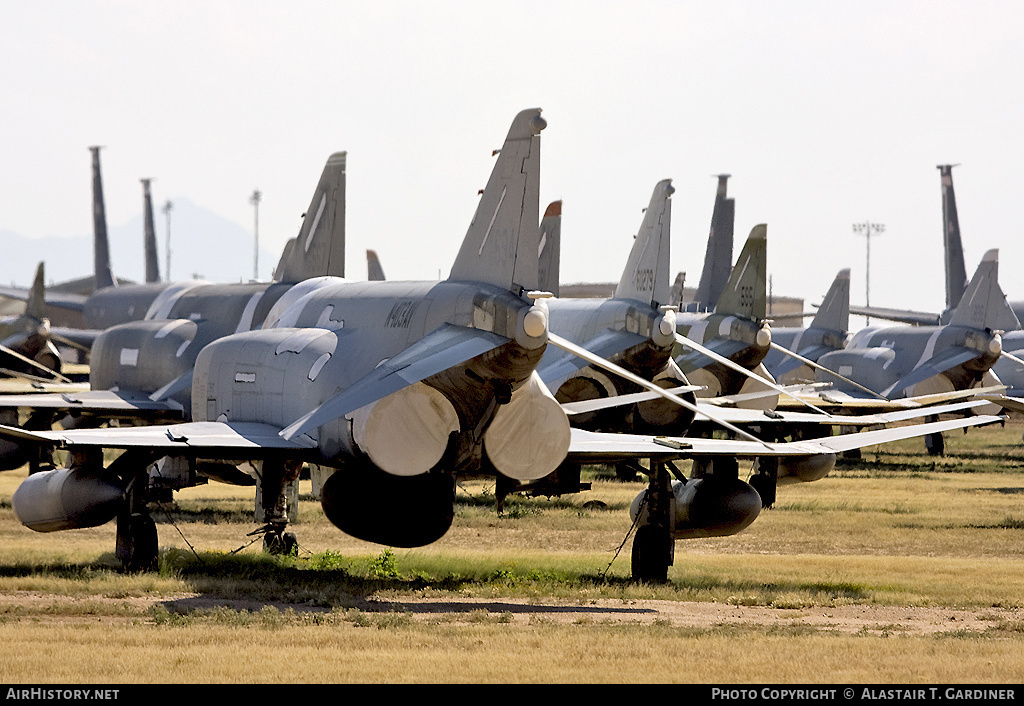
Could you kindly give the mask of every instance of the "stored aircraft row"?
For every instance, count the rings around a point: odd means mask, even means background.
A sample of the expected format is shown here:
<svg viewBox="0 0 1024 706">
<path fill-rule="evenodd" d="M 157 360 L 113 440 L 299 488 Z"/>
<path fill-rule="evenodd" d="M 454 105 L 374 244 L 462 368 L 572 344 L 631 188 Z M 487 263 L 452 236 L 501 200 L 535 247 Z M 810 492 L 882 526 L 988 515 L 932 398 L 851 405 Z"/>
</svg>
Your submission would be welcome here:
<svg viewBox="0 0 1024 706">
<path fill-rule="evenodd" d="M 945 421 L 783 442 L 758 431 L 785 420 L 770 409 L 730 410 L 698 401 L 683 366 L 718 366 L 741 393 L 768 351 L 761 296 L 740 281 L 766 279 L 754 253 L 763 249 L 766 229 L 758 225 L 712 310 L 687 321 L 670 301 L 668 258 L 672 188 L 669 180 L 658 182 L 612 299 L 566 300 L 555 297 L 560 214 L 539 209 L 541 110 L 532 108 L 515 116 L 447 279 L 423 282 L 344 281 L 344 155 L 329 159 L 298 236 L 287 246 L 273 284 L 164 286 L 143 320 L 105 327 L 91 348 L 90 390 L 79 395 L 11 395 L 0 400 L 30 422 L 0 427 L 9 442 L 7 467 L 30 456 L 38 465 L 14 494 L 13 505 L 22 524 L 44 533 L 117 522 L 117 554 L 127 569 L 150 568 L 157 557 L 157 535 L 146 505 L 158 477 L 184 488 L 203 476 L 230 481 L 255 476 L 257 521 L 263 524 L 267 547 L 286 547 L 296 540 L 286 528 L 301 465 L 315 469 L 324 513 L 343 532 L 368 541 L 403 547 L 426 545 L 444 536 L 453 521 L 456 478 L 481 474 L 528 486 L 577 463 L 647 459 L 650 484 L 634 505 L 633 575 L 642 579 L 665 579 L 675 539 L 737 532 L 754 520 L 764 501 L 756 489 L 738 477 L 739 459 L 755 460 L 772 493 L 782 468 L 828 467 L 837 453 L 867 445 L 998 421 L 994 415 L 963 416 Z M 805 401 L 801 427 L 862 426 L 865 419 L 826 414 Z M 729 309 L 731 291 L 741 291 L 757 325 L 747 329 Z M 761 369 L 753 393 L 780 398 L 790 394 Z M 976 401 L 906 411 L 899 419 L 972 409 Z M 684 435 L 698 420 L 726 431 L 732 438 Z M 46 452 L 56 446 L 68 450 L 66 467 L 45 469 Z M 570 404 L 600 401 L 605 405 L 597 414 L 566 412 Z M 674 466 L 681 459 L 695 462 L 690 478 Z M 93 428 L 116 418 L 135 426 Z M 121 450 L 116 460 L 104 462 L 104 449 Z M 721 338 L 747 344 L 716 349 Z M 752 344 L 761 355 L 742 357 Z M 58 415 L 71 418 L 54 430 Z"/>
</svg>

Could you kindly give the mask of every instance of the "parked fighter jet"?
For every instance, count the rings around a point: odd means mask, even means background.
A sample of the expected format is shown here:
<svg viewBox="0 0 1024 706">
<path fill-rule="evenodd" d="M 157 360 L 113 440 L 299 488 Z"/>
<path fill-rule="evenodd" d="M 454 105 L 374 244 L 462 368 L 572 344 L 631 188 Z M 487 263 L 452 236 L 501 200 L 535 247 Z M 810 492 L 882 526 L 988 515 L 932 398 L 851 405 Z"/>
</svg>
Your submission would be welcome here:
<svg viewBox="0 0 1024 706">
<path fill-rule="evenodd" d="M 920 325 L 932 325 L 949 322 L 953 311 L 959 304 L 966 288 L 966 276 L 962 240 L 951 170 L 955 165 L 938 165 L 942 194 L 942 213 L 946 307 L 941 313 L 904 310 L 852 307 L 852 313 L 865 313 L 878 318 Z M 989 383 L 1001 383 L 1006 385 L 1005 395 L 1016 397 L 1024 395 L 1024 332 L 1013 326 L 1013 320 L 1007 315 L 1001 325 L 1007 327 L 1002 330 L 1002 353 L 991 368 L 992 374 Z M 1010 302 L 1009 307 L 1019 323 L 1024 313 L 1024 302 Z"/>
<path fill-rule="evenodd" d="M 169 286 L 158 296 L 145 320 L 120 324 L 97 333 L 92 352 L 88 390 L 57 394 L 0 395 L 0 410 L 31 412 L 25 424 L 28 429 L 49 429 L 55 421 L 71 414 L 64 424 L 96 426 L 114 419 L 130 423 L 189 420 L 192 409 L 192 373 L 199 351 L 211 341 L 232 333 L 260 328 L 279 302 L 282 307 L 304 295 L 311 286 L 336 279 L 344 248 L 345 152 L 330 155 L 315 190 L 298 236 L 288 243 L 276 271 L 277 280 L 267 283 L 199 284 L 183 287 Z M 14 469 L 27 462 L 24 446 L 0 441 L 0 470 Z M 159 482 L 173 488 L 187 481 L 187 473 L 169 466 L 160 469 Z M 28 458 L 35 471 L 50 464 L 47 458 Z"/>
<path fill-rule="evenodd" d="M 776 381 L 788 384 L 814 381 L 815 373 L 812 365 L 805 361 L 817 362 L 820 357 L 826 353 L 844 348 L 849 335 L 849 309 L 850 269 L 843 269 L 837 275 L 808 327 L 772 327 L 772 349 L 764 358 L 764 365 Z M 800 358 L 786 354 L 786 350 L 798 354 Z"/>
<path fill-rule="evenodd" d="M 1019 324 L 1007 303 L 998 282 L 998 251 L 990 250 L 984 257 L 959 304 L 952 313 L 947 326 L 932 326 L 868 328 L 855 334 L 845 349 L 825 354 L 818 359 L 821 365 L 853 379 L 887 398 L 967 388 L 981 383 L 1002 350 L 1000 331 L 1019 328 Z"/>
<path fill-rule="evenodd" d="M 770 383 L 774 382 L 762 364 L 771 344 L 771 332 L 766 323 L 766 268 L 766 226 L 762 224 L 753 228 L 711 313 L 681 313 L 677 318 L 677 331 L 682 335 L 727 358 Z M 674 355 L 676 363 L 692 383 L 706 388 L 701 396 L 711 397 L 736 394 L 764 387 L 747 376 L 710 358 L 704 351 L 677 346 Z M 773 406 L 775 398 L 762 397 L 750 403 L 763 408 Z"/>
<path fill-rule="evenodd" d="M 328 518 L 349 535 L 394 546 L 419 546 L 443 536 L 453 520 L 454 476 L 490 469 L 521 481 L 544 477 L 573 452 L 579 455 L 673 456 L 754 454 L 817 455 L 832 448 L 820 442 L 797 446 L 757 441 L 635 439 L 622 434 L 597 440 L 571 432 L 562 409 L 545 388 L 535 370 L 549 342 L 669 399 L 677 399 L 662 388 L 549 331 L 545 295 L 535 291 L 538 283 L 538 198 L 540 110 L 521 112 L 513 122 L 448 279 L 442 282 L 322 282 L 273 311 L 264 329 L 231 334 L 205 345 L 195 363 L 191 423 L 130 428 L 32 431 L 3 426 L 3 435 L 31 443 L 66 446 L 70 450 L 67 468 L 30 475 L 13 496 L 14 510 L 23 524 L 41 532 L 98 525 L 118 517 L 118 555 L 127 568 L 150 567 L 156 559 L 156 529 L 145 509 L 148 464 L 163 456 L 181 457 L 197 467 L 202 460 L 255 463 L 259 508 L 270 532 L 280 533 L 287 525 L 285 489 L 295 482 L 302 461 L 334 469 L 323 485 L 321 501 Z M 666 572 L 674 536 L 685 531 L 700 511 L 718 512 L 727 478 L 716 469 L 715 477 L 702 479 L 699 491 L 675 504 L 683 514 L 672 515 L 672 503 L 654 499 L 635 545 L 639 578 Z M 864 437 L 872 444 L 920 432 L 904 428 Z M 99 452 L 103 447 L 125 451 L 106 466 Z M 663 463 L 651 488 L 669 487 Z M 940 423 L 946 428 L 979 423 L 974 419 Z M 829 444 L 858 443 L 846 438 Z"/>
</svg>

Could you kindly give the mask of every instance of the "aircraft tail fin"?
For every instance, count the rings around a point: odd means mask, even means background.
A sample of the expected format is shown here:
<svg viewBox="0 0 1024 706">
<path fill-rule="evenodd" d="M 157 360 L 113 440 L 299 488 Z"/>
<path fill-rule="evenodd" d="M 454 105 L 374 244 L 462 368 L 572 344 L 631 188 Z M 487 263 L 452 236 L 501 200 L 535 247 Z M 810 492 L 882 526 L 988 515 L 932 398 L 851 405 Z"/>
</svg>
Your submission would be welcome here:
<svg viewBox="0 0 1024 706">
<path fill-rule="evenodd" d="M 25 315 L 41 320 L 46 317 L 45 287 L 44 276 L 44 262 L 38 264 L 34 280 L 26 301 Z"/>
<path fill-rule="evenodd" d="M 730 275 L 733 259 L 735 200 L 726 196 L 729 174 L 722 174 L 717 176 L 718 182 L 707 248 L 702 273 L 693 300 L 699 310 L 711 311 L 715 309 Z"/>
<path fill-rule="evenodd" d="M 145 265 L 145 282 L 150 283 L 160 282 L 160 278 L 156 239 L 150 185 L 151 179 L 141 179 L 144 195 L 144 243 Z"/>
<path fill-rule="evenodd" d="M 493 168 L 450 273 L 449 279 L 487 283 L 517 292 L 537 289 L 539 285 L 539 266 L 538 253 L 540 240 L 539 207 L 540 133 L 546 125 L 539 109 L 529 109 L 519 113 L 513 121 Z"/>
<path fill-rule="evenodd" d="M 614 294 L 615 298 L 627 298 L 659 305 L 669 304 L 671 295 L 669 279 L 671 196 L 674 191 L 670 180 L 662 180 L 655 187 L 638 233 L 635 238 L 628 260 Z"/>
<path fill-rule="evenodd" d="M 369 281 L 384 281 L 386 278 L 384 274 L 380 260 L 375 250 L 367 249 L 366 253 L 367 257 L 367 272 Z"/>
<path fill-rule="evenodd" d="M 328 276 L 345 277 L 345 230 L 346 152 L 336 152 L 328 158 L 308 209 L 304 215 L 298 236 L 286 245 L 274 274 L 274 280 L 280 282 L 299 282 L 313 277 Z"/>
<path fill-rule="evenodd" d="M 946 296 L 946 310 L 950 311 L 956 308 L 967 287 L 967 279 L 957 210 L 951 172 L 953 165 L 938 165 L 941 179 L 944 234 L 943 239 L 945 258 Z"/>
<path fill-rule="evenodd" d="M 89 148 L 92 154 L 92 184 L 93 206 L 94 246 L 94 290 L 98 290 L 115 284 L 112 272 L 101 175 L 99 153 L 101 147 L 95 146 Z"/>
<path fill-rule="evenodd" d="M 766 224 L 759 224 L 753 228 L 738 258 L 715 309 L 715 313 L 738 316 L 760 321 L 767 317 L 767 268 L 766 245 Z"/>
<path fill-rule="evenodd" d="M 539 261 L 539 289 L 550 293 L 555 297 L 559 296 L 560 262 L 560 232 L 562 201 L 556 201 L 548 205 L 540 224 L 540 241 L 538 257 Z"/>
<path fill-rule="evenodd" d="M 1020 323 L 1007 301 L 998 281 L 998 249 L 990 249 L 984 256 L 962 297 L 950 318 L 949 324 L 983 329 L 1009 331 L 1019 329 Z"/>
<path fill-rule="evenodd" d="M 808 328 L 817 328 L 844 332 L 849 332 L 850 294 L 850 269 L 846 267 L 837 274 Z"/>
<path fill-rule="evenodd" d="M 682 271 L 677 273 L 676 277 L 671 288 L 670 295 L 670 301 L 668 302 L 670 305 L 682 308 L 682 302 L 684 290 L 685 278 L 685 272 Z"/>
</svg>

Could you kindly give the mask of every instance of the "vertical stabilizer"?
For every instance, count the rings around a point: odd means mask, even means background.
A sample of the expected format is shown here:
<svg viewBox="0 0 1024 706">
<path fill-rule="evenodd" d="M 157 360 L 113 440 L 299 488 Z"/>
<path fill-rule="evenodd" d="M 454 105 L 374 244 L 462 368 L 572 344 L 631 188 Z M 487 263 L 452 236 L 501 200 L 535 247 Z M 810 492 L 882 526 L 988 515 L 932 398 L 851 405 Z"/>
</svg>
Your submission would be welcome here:
<svg viewBox="0 0 1024 706">
<path fill-rule="evenodd" d="M 94 146 L 89 148 L 92 154 L 92 185 L 93 207 L 94 247 L 94 291 L 114 285 L 110 257 L 100 165 L 99 152 L 102 147 Z"/>
<path fill-rule="evenodd" d="M 539 265 L 539 289 L 550 293 L 555 297 L 559 296 L 560 260 L 560 230 L 562 207 L 562 201 L 556 201 L 548 205 L 540 224 L 540 242 L 538 255 Z"/>
<path fill-rule="evenodd" d="M 448 279 L 487 283 L 514 291 L 538 289 L 539 267 L 538 254 L 540 238 L 539 211 L 540 133 L 546 125 L 539 108 L 521 111 L 514 119 L 482 195 Z"/>
<path fill-rule="evenodd" d="M 144 232 L 145 278 L 146 283 L 154 283 L 160 281 L 156 239 L 150 185 L 151 179 L 142 178 L 144 201 Z"/>
<path fill-rule="evenodd" d="M 693 300 L 698 311 L 711 311 L 715 308 L 728 280 L 733 260 L 733 249 L 735 206 L 734 199 L 726 197 L 729 174 L 717 175 L 718 182 L 714 207 L 702 274 Z"/>
<path fill-rule="evenodd" d="M 679 307 L 682 311 L 682 303 L 685 281 L 685 272 L 678 272 L 670 291 L 670 299 L 668 303 L 669 305 Z"/>
<path fill-rule="evenodd" d="M 945 259 L 946 291 L 946 310 L 950 311 L 956 308 L 967 286 L 967 279 L 957 210 L 951 172 L 953 165 L 938 165 L 941 180 L 944 235 L 943 240 Z"/>
<path fill-rule="evenodd" d="M 669 179 L 658 182 L 654 189 L 649 205 L 646 209 L 640 230 L 636 236 L 627 262 L 614 294 L 614 298 L 626 298 L 650 303 L 656 306 L 670 303 L 669 263 L 670 249 L 671 197 L 674 190 Z"/>
<path fill-rule="evenodd" d="M 849 268 L 845 268 L 837 274 L 809 327 L 812 328 L 839 331 L 845 333 L 849 331 L 850 273 Z"/>
<path fill-rule="evenodd" d="M 949 321 L 949 325 L 971 327 L 981 329 L 1007 331 L 1019 329 L 1020 323 L 1007 301 L 998 281 L 998 249 L 993 249 L 986 252 L 958 305 L 954 310 Z"/>
<path fill-rule="evenodd" d="M 46 317 L 45 287 L 44 276 L 44 262 L 38 264 L 34 280 L 26 301 L 25 315 L 40 320 Z"/>
<path fill-rule="evenodd" d="M 286 245 L 274 274 L 274 279 L 279 282 L 299 282 L 313 277 L 328 276 L 344 277 L 345 267 L 345 228 L 346 152 L 337 152 L 329 157 L 313 195 L 309 208 L 304 215 L 298 236 Z"/>
<path fill-rule="evenodd" d="M 767 286 L 766 225 L 760 224 L 753 228 L 739 256 L 715 309 L 715 313 L 738 316 L 759 321 L 766 319 L 767 303 Z"/>
<path fill-rule="evenodd" d="M 378 256 L 375 250 L 366 249 L 367 263 L 367 272 L 369 281 L 383 281 L 386 279 Z"/>
</svg>

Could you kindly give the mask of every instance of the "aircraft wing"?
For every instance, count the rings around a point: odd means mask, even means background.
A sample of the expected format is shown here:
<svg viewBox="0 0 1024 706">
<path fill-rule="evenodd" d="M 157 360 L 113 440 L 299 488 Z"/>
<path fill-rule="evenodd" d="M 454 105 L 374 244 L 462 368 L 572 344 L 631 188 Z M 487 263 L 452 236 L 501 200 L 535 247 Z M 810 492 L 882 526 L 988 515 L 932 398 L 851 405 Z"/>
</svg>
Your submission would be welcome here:
<svg viewBox="0 0 1024 706">
<path fill-rule="evenodd" d="M 80 392 L 89 390 L 89 382 L 58 382 L 40 381 L 21 378 L 0 378 L 0 398 L 7 395 L 18 395 L 30 393 Z"/>
<path fill-rule="evenodd" d="M 877 412 L 930 407 L 932 405 L 973 398 L 982 399 L 985 395 L 1001 393 L 1006 387 L 1000 385 L 982 388 L 976 388 L 887 400 L 876 398 L 855 396 L 845 392 L 833 390 L 824 391 L 816 394 L 803 395 L 819 406 L 834 409 L 856 410 L 860 412 Z M 793 408 L 796 404 L 781 397 L 776 409 Z"/>
<path fill-rule="evenodd" d="M 834 454 L 859 448 L 961 428 L 984 425 L 1001 421 L 1001 417 L 986 415 L 921 424 L 904 426 L 790 442 L 766 442 L 758 443 L 742 440 L 655 436 L 592 432 L 573 428 L 568 460 L 581 463 L 610 462 L 640 457 L 669 459 L 723 456 L 750 458 L 769 456 L 786 457 L 814 456 L 822 454 Z"/>
<path fill-rule="evenodd" d="M 136 415 L 146 413 L 172 414 L 181 417 L 182 405 L 170 399 L 155 400 L 143 395 L 136 395 L 110 390 L 86 390 L 75 391 L 71 390 L 62 392 L 11 394 L 0 395 L 0 409 L 45 409 L 64 412 L 102 414 L 106 416 L 118 416 L 122 414 Z"/>
<path fill-rule="evenodd" d="M 283 439 L 277 426 L 259 423 L 233 422 L 192 422 L 181 424 L 74 430 L 30 431 L 15 427 L 0 425 L 0 436 L 20 441 L 64 448 L 103 448 L 122 449 L 145 448 L 160 452 L 164 455 L 189 455 L 194 454 L 238 458 L 260 458 L 269 451 L 312 452 L 310 446 L 302 442 Z"/>
<path fill-rule="evenodd" d="M 978 350 L 961 346 L 952 346 L 943 350 L 928 360 L 918 365 L 909 373 L 882 393 L 887 397 L 894 397 L 907 388 L 979 356 Z"/>
<path fill-rule="evenodd" d="M 494 349 L 508 342 L 506 338 L 491 332 L 445 324 L 376 368 L 367 375 L 280 431 L 282 438 L 290 440 L 327 422 L 336 419 L 414 383 Z"/>
<path fill-rule="evenodd" d="M 561 349 L 549 347 L 537 369 L 538 374 L 550 390 L 555 391 L 570 375 L 589 364 L 586 360 Z M 582 347 L 599 357 L 609 359 L 622 352 L 642 343 L 649 339 L 638 334 L 620 330 L 607 330 L 583 344 Z"/>
<path fill-rule="evenodd" d="M 773 425 L 800 424 L 814 424 L 830 426 L 847 426 L 856 427 L 880 425 L 943 414 L 966 412 L 970 410 L 987 404 L 986 400 L 976 399 L 943 405 L 927 406 L 919 406 L 907 409 L 863 414 L 823 414 L 799 411 L 784 411 L 713 407 L 715 416 L 735 424 L 750 425 L 754 424 Z M 708 418 L 698 413 L 694 422 L 708 422 Z M 698 400 L 698 409 L 702 406 Z"/>
</svg>

